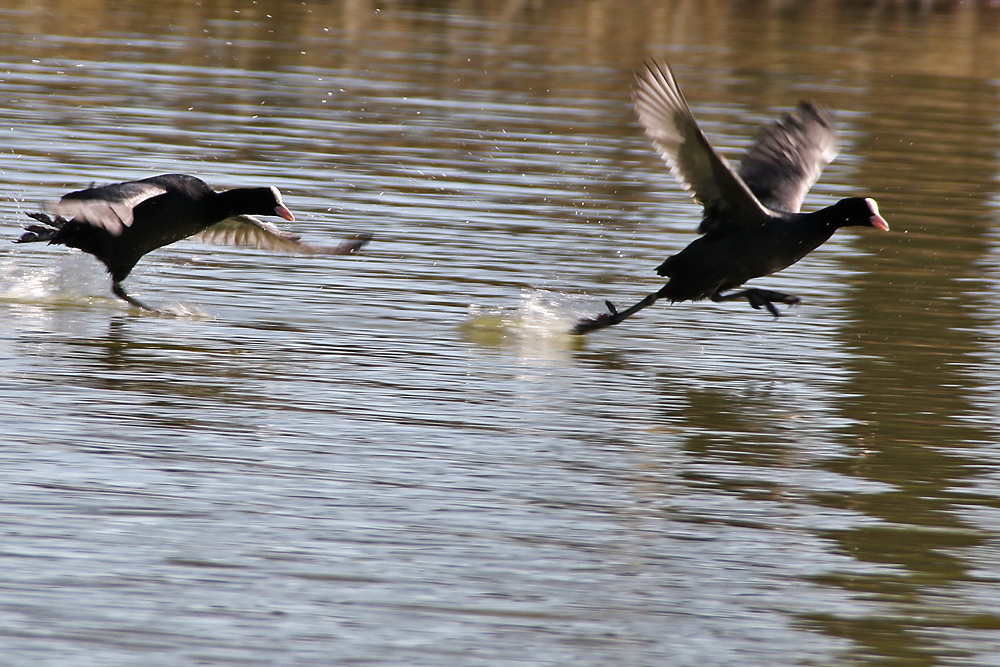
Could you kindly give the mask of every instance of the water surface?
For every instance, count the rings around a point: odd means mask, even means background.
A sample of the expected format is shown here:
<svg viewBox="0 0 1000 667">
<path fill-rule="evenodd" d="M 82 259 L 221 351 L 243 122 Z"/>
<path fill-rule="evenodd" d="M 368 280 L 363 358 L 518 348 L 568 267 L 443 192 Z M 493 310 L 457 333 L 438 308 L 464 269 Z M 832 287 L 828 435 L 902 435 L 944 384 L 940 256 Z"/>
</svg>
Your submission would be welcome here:
<svg viewBox="0 0 1000 667">
<path fill-rule="evenodd" d="M 1 9 L 0 232 L 11 239 L 36 204 L 89 184 L 174 172 L 194 173 L 217 187 L 276 184 L 298 218 L 290 227 L 314 243 L 372 231 L 375 241 L 354 257 L 294 257 L 183 242 L 147 255 L 126 284 L 137 297 L 188 312 L 183 318 L 142 315 L 111 296 L 100 264 L 62 247 L 0 245 L 0 401 L 6 433 L 0 448 L 0 644 L 13 664 L 705 665 L 1000 665 L 998 442 L 1000 431 L 1000 247 L 998 193 L 1000 42 L 997 12 L 974 4 L 934 9 L 830 2 L 365 2 L 109 3 L 79 0 Z M 579 340 L 564 334 L 570 322 L 611 298 L 624 305 L 659 287 L 653 269 L 692 239 L 699 213 L 643 138 L 628 101 L 631 70 L 648 54 L 669 57 L 704 129 L 724 153 L 735 157 L 761 125 L 808 96 L 836 109 L 843 150 L 805 201 L 808 210 L 854 194 L 876 196 L 893 232 L 844 231 L 799 265 L 757 284 L 801 295 L 804 303 L 776 321 L 742 303 L 658 305 L 618 327 Z"/>
</svg>

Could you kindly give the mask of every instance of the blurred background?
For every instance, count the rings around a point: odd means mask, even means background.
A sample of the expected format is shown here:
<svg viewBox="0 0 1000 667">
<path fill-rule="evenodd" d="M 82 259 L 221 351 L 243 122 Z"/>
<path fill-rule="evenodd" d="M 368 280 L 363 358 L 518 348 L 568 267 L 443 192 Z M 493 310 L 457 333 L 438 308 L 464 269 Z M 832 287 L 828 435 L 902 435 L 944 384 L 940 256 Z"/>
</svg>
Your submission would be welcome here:
<svg viewBox="0 0 1000 667">
<path fill-rule="evenodd" d="M 298 219 L 284 226 L 317 244 L 368 231 L 375 240 L 354 257 L 275 256 L 259 250 L 178 243 L 145 256 L 125 285 L 137 298 L 187 314 L 170 318 L 136 312 L 110 294 L 103 267 L 87 255 L 57 247 L 0 243 L 0 645 L 11 664 L 60 665 L 888 665 L 1000 665 L 1000 206 L 1000 8 L 996 3 L 668 0 L 98 2 L 4 2 L 0 16 L 0 234 L 14 240 L 27 213 L 73 189 L 170 172 L 194 173 L 218 188 L 276 184 Z M 576 318 L 601 312 L 606 297 L 623 306 L 662 286 L 654 267 L 693 240 L 700 212 L 644 139 L 629 100 L 633 69 L 649 55 L 669 60 L 705 133 L 721 152 L 735 160 L 761 127 L 807 97 L 835 111 L 842 149 L 805 201 L 807 211 L 847 196 L 874 196 L 893 231 L 846 229 L 793 268 L 753 284 L 797 294 L 804 302 L 776 321 L 742 303 L 658 304 L 619 326 L 580 339 L 565 334 Z"/>
</svg>

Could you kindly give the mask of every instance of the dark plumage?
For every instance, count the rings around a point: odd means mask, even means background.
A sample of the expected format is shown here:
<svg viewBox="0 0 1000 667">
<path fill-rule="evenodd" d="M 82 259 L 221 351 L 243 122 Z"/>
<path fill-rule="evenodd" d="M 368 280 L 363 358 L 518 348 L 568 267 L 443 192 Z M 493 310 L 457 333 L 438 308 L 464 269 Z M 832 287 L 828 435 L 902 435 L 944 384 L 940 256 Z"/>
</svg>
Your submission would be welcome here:
<svg viewBox="0 0 1000 667">
<path fill-rule="evenodd" d="M 218 193 L 197 177 L 180 174 L 166 174 L 145 179 L 89 188 L 67 194 L 49 208 L 52 216 L 42 213 L 27 214 L 42 224 L 25 226 L 26 232 L 14 242 L 22 243 L 42 241 L 76 248 L 93 255 L 105 264 L 111 276 L 113 293 L 128 302 L 145 310 L 154 310 L 125 293 L 121 284 L 142 256 L 155 249 L 195 235 L 202 241 L 260 247 L 291 252 L 297 251 L 342 254 L 357 250 L 368 237 L 330 249 L 313 247 L 300 242 L 299 237 L 251 215 L 276 215 L 293 222 L 295 217 L 284 204 L 277 187 L 238 188 Z"/>
<path fill-rule="evenodd" d="M 735 170 L 712 147 L 698 126 L 668 65 L 649 61 L 636 74 L 633 99 L 640 123 L 676 178 L 704 208 L 698 239 L 657 267 L 657 273 L 670 279 L 664 287 L 622 312 L 606 301 L 610 312 L 579 322 L 573 332 L 579 334 L 616 324 L 663 297 L 674 302 L 709 298 L 715 302 L 746 298 L 753 308 L 765 307 L 776 317 L 779 313 L 774 303 L 798 304 L 798 297 L 773 291 L 753 288 L 727 293 L 750 279 L 775 273 L 791 265 L 828 240 L 838 228 L 848 226 L 871 226 L 887 232 L 888 228 L 873 198 L 846 198 L 829 207 L 810 213 L 798 212 L 806 193 L 836 153 L 836 132 L 828 112 L 813 103 L 804 102 L 778 122 L 765 128 Z"/>
</svg>

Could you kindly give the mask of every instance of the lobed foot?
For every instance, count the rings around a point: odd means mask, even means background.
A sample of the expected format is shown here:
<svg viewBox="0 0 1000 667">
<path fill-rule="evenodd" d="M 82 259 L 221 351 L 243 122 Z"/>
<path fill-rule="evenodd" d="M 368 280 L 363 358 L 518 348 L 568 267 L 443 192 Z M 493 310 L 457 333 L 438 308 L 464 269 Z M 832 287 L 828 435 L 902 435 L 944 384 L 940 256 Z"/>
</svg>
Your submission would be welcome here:
<svg viewBox="0 0 1000 667">
<path fill-rule="evenodd" d="M 147 305 L 135 298 L 127 294 L 124 289 L 119 283 L 115 282 L 112 286 L 112 292 L 117 296 L 132 305 L 148 312 L 155 313 L 159 313 L 160 311 Z"/>
<path fill-rule="evenodd" d="M 780 314 L 774 304 L 779 303 L 790 305 L 797 305 L 801 303 L 801 299 L 795 296 L 775 291 L 755 288 L 750 288 L 742 291 L 724 295 L 717 293 L 710 297 L 712 301 L 718 302 L 745 298 L 754 309 L 766 308 L 776 319 Z"/>
<path fill-rule="evenodd" d="M 608 311 L 594 318 L 586 318 L 578 322 L 572 329 L 573 334 L 579 335 L 620 323 L 640 310 L 653 304 L 659 297 L 659 293 L 652 293 L 637 303 L 623 311 L 619 311 L 612 301 L 604 300 Z"/>
<path fill-rule="evenodd" d="M 619 320 L 614 320 L 619 316 L 619 312 L 614 304 L 609 300 L 605 300 L 605 304 L 608 309 L 608 313 L 603 313 L 593 318 L 585 318 L 581 320 L 575 325 L 571 331 L 574 335 L 581 335 L 600 328 L 617 324 Z"/>
</svg>

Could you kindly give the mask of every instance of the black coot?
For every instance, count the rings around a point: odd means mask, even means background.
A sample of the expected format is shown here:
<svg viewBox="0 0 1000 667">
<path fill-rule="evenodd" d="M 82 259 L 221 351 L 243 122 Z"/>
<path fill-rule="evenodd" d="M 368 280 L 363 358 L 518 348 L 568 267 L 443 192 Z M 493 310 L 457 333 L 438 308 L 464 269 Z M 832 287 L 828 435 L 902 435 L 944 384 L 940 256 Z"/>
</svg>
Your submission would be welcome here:
<svg viewBox="0 0 1000 667">
<path fill-rule="evenodd" d="M 873 198 L 848 198 L 813 213 L 799 213 L 802 201 L 823 168 L 836 155 L 836 133 L 828 112 L 813 103 L 803 102 L 782 120 L 764 129 L 756 143 L 749 148 L 736 171 L 711 146 L 695 120 L 668 65 L 648 60 L 637 74 L 632 96 L 638 117 L 647 134 L 676 177 L 705 209 L 698 231 L 703 235 L 659 266 L 656 273 L 670 279 L 665 286 L 624 311 L 607 302 L 609 312 L 577 323 L 573 333 L 581 334 L 618 323 L 663 297 L 672 302 L 705 299 L 720 301 L 746 298 L 753 308 L 764 307 L 778 317 L 775 303 L 798 304 L 799 297 L 756 287 L 727 293 L 750 279 L 775 273 L 788 267 L 827 241 L 840 226 L 870 226 L 887 232 L 888 228 Z"/>
<path fill-rule="evenodd" d="M 302 243 L 297 235 L 284 231 L 252 215 L 277 215 L 292 222 L 295 218 L 284 204 L 277 187 L 237 188 L 218 193 L 197 177 L 181 174 L 167 174 L 144 179 L 89 188 L 67 194 L 49 208 L 52 216 L 42 213 L 27 214 L 42 224 L 25 226 L 26 231 L 15 243 L 44 241 L 76 248 L 93 255 L 105 264 L 113 280 L 112 292 L 131 304 L 146 310 L 154 310 L 126 293 L 121 284 L 141 257 L 155 249 L 194 235 L 207 242 L 247 245 L 290 252 L 344 254 L 355 251 L 366 241 L 367 237 L 332 248 L 315 247 Z"/>
</svg>

